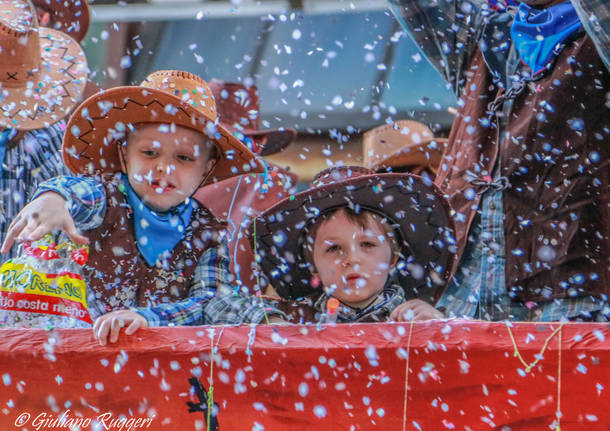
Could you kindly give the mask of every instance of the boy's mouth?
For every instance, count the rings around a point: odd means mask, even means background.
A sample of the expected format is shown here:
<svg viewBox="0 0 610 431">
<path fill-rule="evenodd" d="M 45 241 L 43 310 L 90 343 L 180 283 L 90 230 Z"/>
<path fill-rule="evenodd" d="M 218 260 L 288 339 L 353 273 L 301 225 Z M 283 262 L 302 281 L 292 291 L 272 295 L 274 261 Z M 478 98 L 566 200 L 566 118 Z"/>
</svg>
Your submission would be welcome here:
<svg viewBox="0 0 610 431">
<path fill-rule="evenodd" d="M 174 190 L 175 186 L 174 185 L 163 180 L 153 180 L 151 183 L 151 187 L 158 193 L 166 193 Z"/>
<path fill-rule="evenodd" d="M 360 279 L 364 279 L 364 277 L 362 274 L 354 273 L 350 273 L 345 276 L 346 283 L 347 282 L 354 281 Z"/>
</svg>

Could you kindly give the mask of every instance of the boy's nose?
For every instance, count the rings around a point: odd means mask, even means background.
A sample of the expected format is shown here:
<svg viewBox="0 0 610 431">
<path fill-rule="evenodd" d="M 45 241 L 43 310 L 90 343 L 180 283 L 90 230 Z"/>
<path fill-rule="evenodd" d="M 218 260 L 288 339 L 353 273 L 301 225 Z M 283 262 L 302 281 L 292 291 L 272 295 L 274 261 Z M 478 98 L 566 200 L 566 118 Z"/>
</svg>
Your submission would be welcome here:
<svg viewBox="0 0 610 431">
<path fill-rule="evenodd" d="M 172 165 L 168 162 L 160 160 L 159 159 L 156 166 L 156 170 L 165 174 L 170 174 L 172 170 Z"/>
<path fill-rule="evenodd" d="M 344 252 L 343 261 L 343 265 L 347 267 L 348 266 L 358 266 L 359 262 L 360 262 L 360 258 L 357 251 L 352 249 L 348 249 Z"/>
</svg>

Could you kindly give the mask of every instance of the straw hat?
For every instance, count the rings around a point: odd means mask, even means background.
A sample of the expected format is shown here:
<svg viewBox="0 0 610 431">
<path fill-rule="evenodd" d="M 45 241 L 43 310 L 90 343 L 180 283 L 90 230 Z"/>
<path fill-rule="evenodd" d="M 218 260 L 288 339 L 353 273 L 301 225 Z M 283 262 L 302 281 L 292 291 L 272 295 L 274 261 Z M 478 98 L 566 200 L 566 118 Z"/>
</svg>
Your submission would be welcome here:
<svg viewBox="0 0 610 431">
<path fill-rule="evenodd" d="M 49 27 L 67 34 L 80 43 L 86 35 L 89 28 L 90 20 L 90 12 L 88 4 L 85 0 L 32 0 L 37 11 L 40 24 Z M 47 13 L 50 20 L 49 24 L 44 24 L 41 19 Z"/>
<path fill-rule="evenodd" d="M 401 120 L 388 125 L 380 126 L 364 133 L 363 140 L 364 166 L 370 169 L 377 170 L 388 168 L 397 168 L 407 166 L 416 166 L 428 168 L 435 174 L 448 140 L 441 138 L 435 138 L 432 131 L 422 123 L 410 120 Z"/>
<path fill-rule="evenodd" d="M 255 146 L 252 150 L 257 154 L 263 156 L 274 154 L 281 151 L 295 139 L 297 134 L 296 130 L 289 128 L 260 129 L 260 107 L 258 89 L 255 85 L 249 86 L 236 82 L 226 82 L 218 80 L 211 80 L 210 84 L 220 116 L 220 121 L 222 125 L 238 137 L 242 134 L 253 139 Z"/>
<path fill-rule="evenodd" d="M 85 56 L 79 44 L 65 34 L 52 29 L 39 27 L 34 7 L 28 0 L 0 0 L 0 90 L 0 126 L 14 128 L 20 130 L 31 130 L 47 127 L 65 117 L 77 101 L 84 90 L 87 78 L 87 65 Z"/>
<path fill-rule="evenodd" d="M 390 221 L 399 240 L 406 263 L 398 273 L 403 288 L 413 290 L 419 297 L 431 300 L 437 299 L 446 284 L 456 262 L 453 220 L 450 216 L 449 205 L 438 188 L 432 183 L 416 175 L 395 173 L 378 174 L 371 170 L 361 167 L 335 167 L 323 171 L 316 175 L 309 189 L 281 201 L 261 214 L 249 230 L 249 236 L 256 246 L 260 259 L 260 263 L 270 282 L 280 296 L 293 299 L 308 295 L 316 291 L 310 284 L 310 263 L 305 261 L 302 253 L 306 229 L 325 213 L 347 206 L 355 212 L 366 210 L 380 215 Z"/>
<path fill-rule="evenodd" d="M 215 142 L 219 150 L 220 158 L 207 178 L 206 183 L 248 173 L 259 173 L 265 170 L 250 150 L 229 132 L 218 124 L 216 108 L 211 91 L 206 81 L 188 72 L 169 70 L 153 72 L 138 86 L 129 86 L 117 87 L 95 94 L 83 102 L 75 111 L 71 117 L 64 135 L 62 151 L 65 164 L 72 172 L 90 174 L 121 171 L 118 146 L 136 125 L 150 123 L 163 123 L 186 127 L 198 131 Z"/>
</svg>

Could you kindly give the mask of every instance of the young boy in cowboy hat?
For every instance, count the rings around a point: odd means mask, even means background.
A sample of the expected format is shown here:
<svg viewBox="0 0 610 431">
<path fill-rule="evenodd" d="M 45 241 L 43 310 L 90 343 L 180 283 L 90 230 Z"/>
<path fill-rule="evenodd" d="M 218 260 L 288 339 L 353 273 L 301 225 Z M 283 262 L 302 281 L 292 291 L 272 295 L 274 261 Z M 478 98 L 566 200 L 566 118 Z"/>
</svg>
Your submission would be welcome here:
<svg viewBox="0 0 610 431">
<path fill-rule="evenodd" d="M 201 185 L 236 175 L 262 171 L 261 165 L 246 147 L 218 124 L 215 105 L 208 84 L 197 76 L 182 71 L 160 71 L 150 74 L 140 86 L 116 87 L 91 97 L 76 110 L 69 123 L 62 150 L 66 165 L 76 174 L 102 174 L 102 177 L 59 177 L 44 183 L 34 199 L 13 222 L 1 251 L 6 251 L 14 239 L 33 240 L 60 228 L 77 243 L 88 241 L 76 229 L 87 230 L 91 253 L 84 269 L 91 300 L 89 310 L 95 321 L 94 332 L 102 344 L 115 341 L 122 326 L 128 324 L 127 335 L 146 325 L 198 324 L 223 322 L 261 321 L 266 311 L 254 303 L 239 315 L 225 316 L 209 315 L 203 310 L 217 289 L 229 283 L 224 226 L 204 207 L 190 198 Z"/>
<path fill-rule="evenodd" d="M 334 314 L 339 322 L 398 320 L 439 318 L 443 315 L 422 300 L 405 300 L 416 295 L 433 299 L 446 283 L 455 261 L 453 245 L 453 227 L 446 202 L 437 188 L 426 184 L 419 177 L 407 174 L 379 174 L 362 167 L 335 167 L 321 172 L 315 177 L 310 188 L 271 207 L 255 220 L 257 233 L 253 240 L 257 246 L 263 271 L 280 296 L 289 300 L 306 297 L 306 301 L 297 303 L 282 301 L 277 303 L 293 322 L 312 322 L 329 312 Z M 397 279 L 392 276 L 394 272 L 401 273 Z"/>
<path fill-rule="evenodd" d="M 245 234 L 252 218 L 288 195 L 298 179 L 296 175 L 269 162 L 265 162 L 266 172 L 260 174 L 229 178 L 198 190 L 194 198 L 206 206 L 219 218 L 228 220 L 230 268 L 235 279 L 234 284 L 240 288 L 253 292 L 262 290 L 259 282 L 264 280 L 257 276 L 253 250 Z M 260 129 L 260 106 L 257 86 L 247 86 L 241 83 L 210 80 L 210 87 L 213 93 L 222 125 L 256 154 L 262 156 L 267 156 L 280 152 L 296 138 L 296 131 L 290 128 L 268 129 Z"/>
<path fill-rule="evenodd" d="M 87 75 L 87 63 L 82 49 L 73 39 L 56 30 L 39 27 L 34 6 L 27 0 L 0 1 L 0 122 L 0 161 L 1 165 L 0 186 L 0 233 L 5 236 L 9 223 L 33 195 L 40 182 L 69 172 L 62 163 L 60 154 L 61 142 L 65 127 L 64 119 L 83 94 Z M 9 257 L 17 253 L 15 248 L 8 252 Z"/>
</svg>

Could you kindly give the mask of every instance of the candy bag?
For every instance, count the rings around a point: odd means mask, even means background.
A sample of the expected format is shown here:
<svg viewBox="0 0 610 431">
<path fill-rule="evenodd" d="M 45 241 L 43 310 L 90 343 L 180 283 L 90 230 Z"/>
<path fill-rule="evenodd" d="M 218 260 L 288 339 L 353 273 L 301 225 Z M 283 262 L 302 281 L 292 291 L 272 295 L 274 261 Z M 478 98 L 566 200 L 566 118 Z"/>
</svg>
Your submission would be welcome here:
<svg viewBox="0 0 610 431">
<path fill-rule="evenodd" d="M 87 291 L 81 266 L 85 264 L 88 256 L 88 247 L 65 242 L 56 246 L 50 233 L 39 241 L 24 243 L 20 255 L 6 262 L 0 269 L 0 327 L 22 327 L 37 328 L 60 327 L 91 327 L 92 321 L 87 306 Z"/>
</svg>

